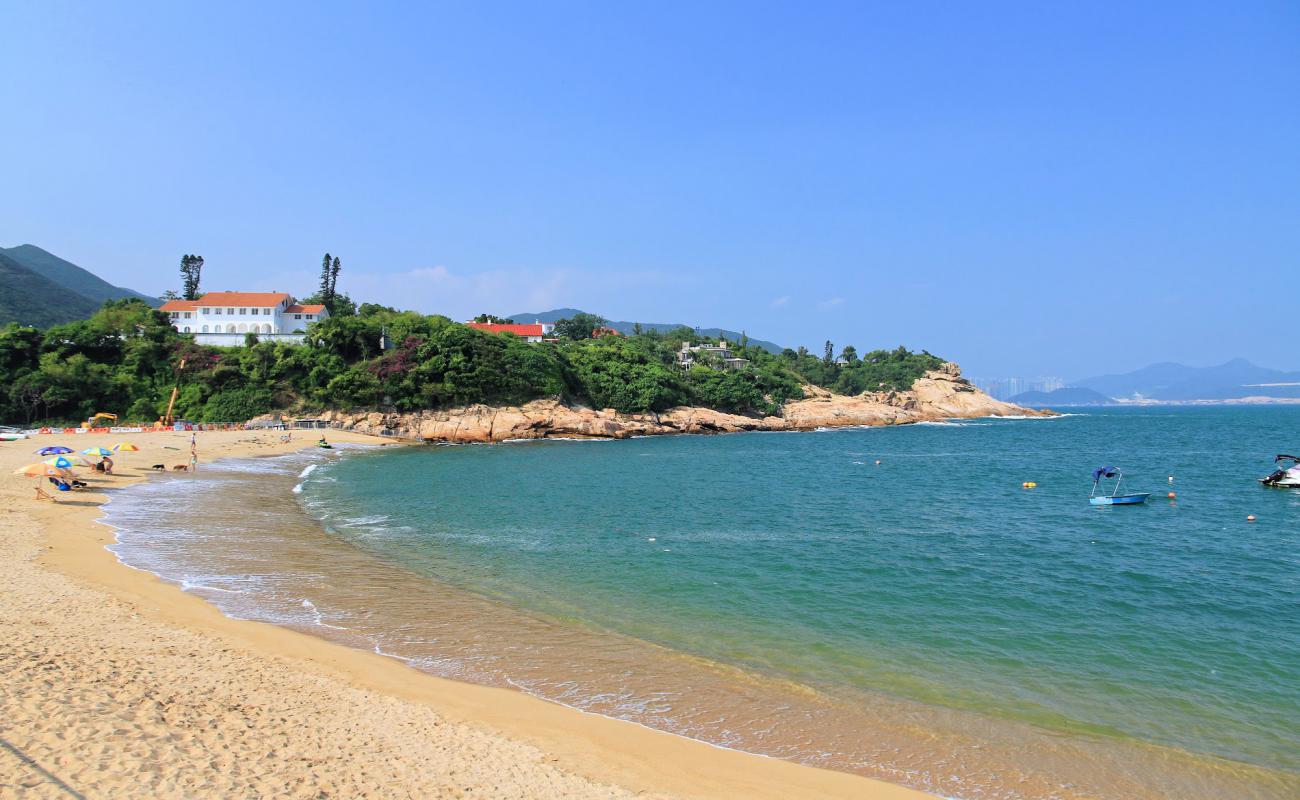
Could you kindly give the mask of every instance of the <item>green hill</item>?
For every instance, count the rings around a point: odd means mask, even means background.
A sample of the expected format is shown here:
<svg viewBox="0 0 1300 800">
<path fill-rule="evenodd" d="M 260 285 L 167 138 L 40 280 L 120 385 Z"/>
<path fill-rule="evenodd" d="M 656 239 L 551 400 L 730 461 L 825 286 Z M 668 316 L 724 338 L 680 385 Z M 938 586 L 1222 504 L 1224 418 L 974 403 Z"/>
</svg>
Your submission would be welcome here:
<svg viewBox="0 0 1300 800">
<path fill-rule="evenodd" d="M 100 307 L 101 303 L 70 291 L 51 280 L 23 266 L 0 250 L 0 326 L 11 322 L 43 328 L 56 324 L 88 317 Z"/>
<path fill-rule="evenodd" d="M 607 320 L 606 325 L 626 335 L 630 335 L 638 323 L 644 331 L 655 330 L 665 333 L 684 327 L 691 328 L 698 336 L 716 339 L 724 338 L 732 342 L 738 342 L 744 334 L 732 330 L 717 328 L 697 328 L 679 323 L 655 323 Z M 535 322 L 552 323 L 565 318 L 569 318 L 579 313 L 584 313 L 577 309 L 563 308 L 542 312 L 518 314 L 508 317 L 518 323 L 527 324 Z M 772 342 L 750 337 L 747 342 L 775 354 L 781 354 L 783 347 Z"/>
<path fill-rule="evenodd" d="M 138 298 L 156 307 L 161 304 L 158 299 L 129 289 L 113 286 L 89 271 L 31 244 L 25 244 L 10 248 L 0 248 L 0 252 L 27 269 L 70 291 L 95 302 L 96 308 L 106 300 Z"/>
</svg>

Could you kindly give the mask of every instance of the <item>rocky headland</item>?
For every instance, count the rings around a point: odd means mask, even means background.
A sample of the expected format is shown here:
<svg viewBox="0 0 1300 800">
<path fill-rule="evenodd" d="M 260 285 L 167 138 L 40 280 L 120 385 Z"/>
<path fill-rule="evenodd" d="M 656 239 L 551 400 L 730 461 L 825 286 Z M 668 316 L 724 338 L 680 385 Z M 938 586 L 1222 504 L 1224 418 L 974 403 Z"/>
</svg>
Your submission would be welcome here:
<svg viewBox="0 0 1300 800">
<path fill-rule="evenodd" d="M 554 399 L 536 400 L 520 406 L 471 405 L 459 408 L 413 412 L 327 411 L 319 417 L 347 430 L 433 443 L 484 443 L 523 439 L 564 438 L 624 438 L 654 435 L 723 433 L 750 431 L 791 431 L 841 427 L 896 425 L 959 418 L 998 416 L 1050 416 L 1053 412 L 1028 410 L 993 398 L 964 380 L 956 364 L 949 363 L 917 380 L 909 391 L 869 393 L 852 396 L 836 395 L 814 386 L 804 386 L 805 398 L 787 403 L 779 415 L 765 416 L 736 414 L 706 408 L 678 407 L 659 412 L 629 413 L 571 405 Z"/>
</svg>

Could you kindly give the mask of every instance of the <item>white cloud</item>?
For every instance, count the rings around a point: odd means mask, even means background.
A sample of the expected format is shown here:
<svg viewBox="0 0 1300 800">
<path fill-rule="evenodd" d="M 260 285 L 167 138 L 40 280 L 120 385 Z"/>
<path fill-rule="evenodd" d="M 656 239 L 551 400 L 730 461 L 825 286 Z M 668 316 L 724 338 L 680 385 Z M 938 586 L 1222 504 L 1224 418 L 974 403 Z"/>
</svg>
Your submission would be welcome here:
<svg viewBox="0 0 1300 800">
<path fill-rule="evenodd" d="M 790 300 L 790 296 L 782 296 L 774 299 L 771 303 L 771 308 L 778 308 L 786 306 Z"/>
<path fill-rule="evenodd" d="M 818 307 L 822 309 L 827 309 L 841 305 L 845 302 L 843 297 L 834 297 L 823 301 L 818 304 Z"/>
</svg>

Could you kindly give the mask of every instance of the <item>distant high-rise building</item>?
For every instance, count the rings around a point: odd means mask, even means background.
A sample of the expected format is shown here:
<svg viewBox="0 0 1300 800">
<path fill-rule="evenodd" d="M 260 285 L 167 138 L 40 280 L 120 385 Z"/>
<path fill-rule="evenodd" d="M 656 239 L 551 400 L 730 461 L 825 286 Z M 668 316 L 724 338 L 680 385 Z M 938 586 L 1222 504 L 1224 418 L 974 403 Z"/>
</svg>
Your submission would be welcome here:
<svg viewBox="0 0 1300 800">
<path fill-rule="evenodd" d="M 1005 400 L 1022 393 L 1029 391 L 1049 392 L 1066 386 L 1064 379 L 1054 376 L 1047 376 L 1027 378 L 1018 376 L 1011 377 L 985 378 L 970 378 L 971 382 L 980 389 L 996 399 Z"/>
</svg>

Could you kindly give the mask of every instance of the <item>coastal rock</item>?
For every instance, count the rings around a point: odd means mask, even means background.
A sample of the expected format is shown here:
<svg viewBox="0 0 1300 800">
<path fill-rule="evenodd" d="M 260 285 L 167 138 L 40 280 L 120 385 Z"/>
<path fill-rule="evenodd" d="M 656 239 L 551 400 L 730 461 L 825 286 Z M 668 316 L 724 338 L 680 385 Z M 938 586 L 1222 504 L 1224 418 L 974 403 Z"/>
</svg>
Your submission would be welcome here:
<svg viewBox="0 0 1300 800">
<path fill-rule="evenodd" d="M 964 380 L 956 364 L 947 363 L 917 380 L 909 391 L 870 392 L 855 396 L 836 395 L 816 386 L 804 386 L 805 398 L 787 403 L 779 416 L 742 415 L 707 408 L 679 407 L 656 413 L 623 414 L 611 409 L 596 410 L 551 399 L 536 400 L 518 407 L 495 407 L 479 404 L 459 408 L 400 413 L 328 411 L 320 417 L 349 430 L 429 442 L 478 443 L 547 438 L 626 438 L 634 436 L 797 430 L 858 426 L 892 425 L 949 419 L 994 416 L 1051 416 L 1051 412 L 1037 412 L 994 399 Z"/>
</svg>

